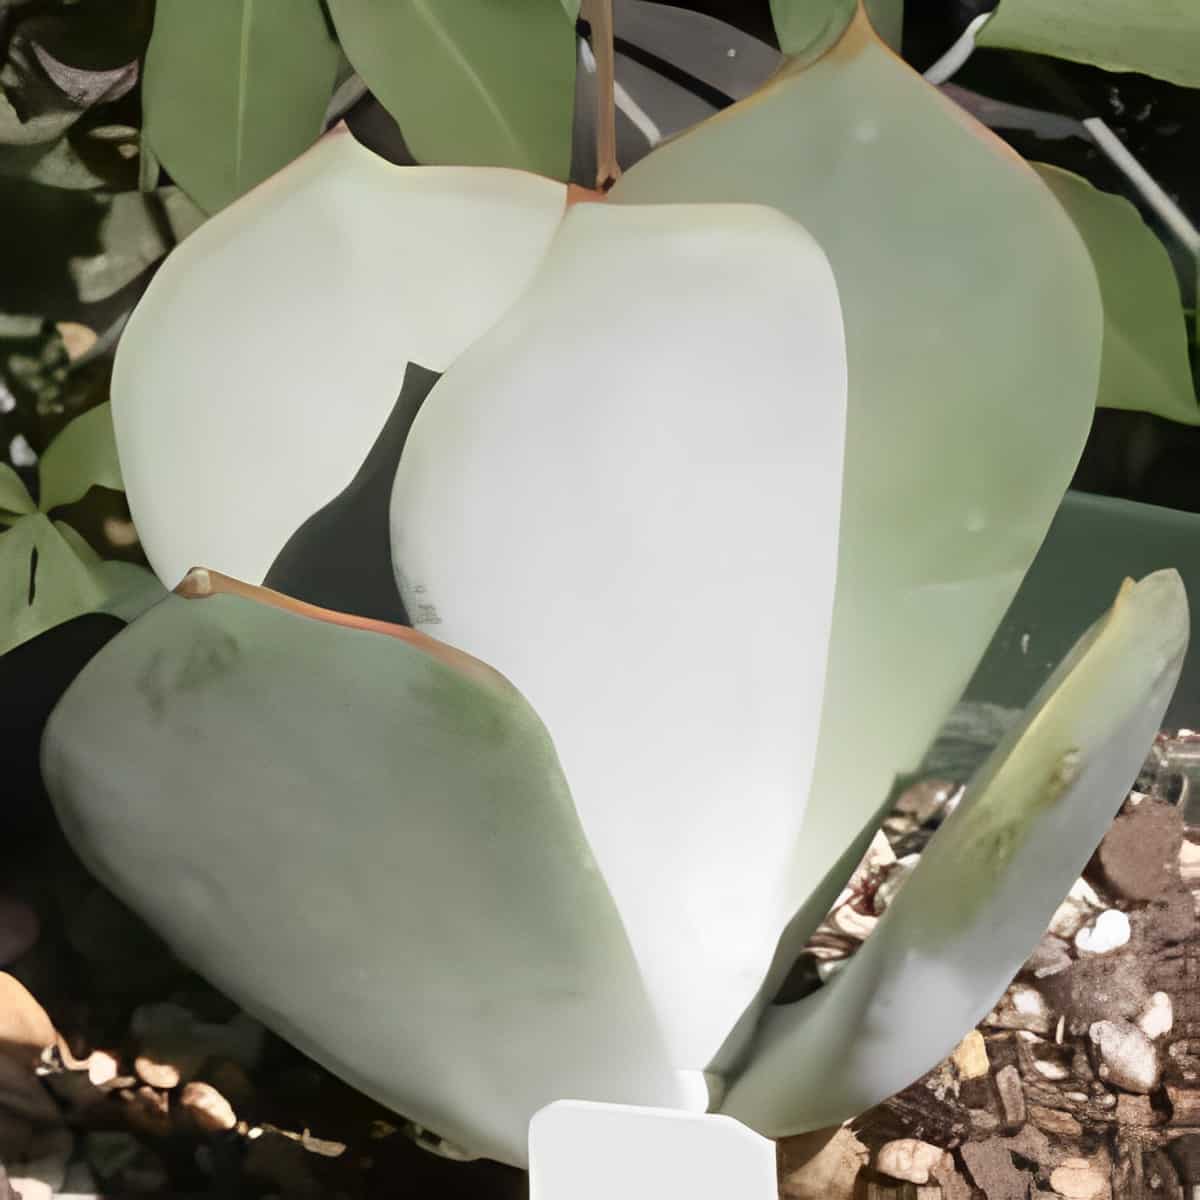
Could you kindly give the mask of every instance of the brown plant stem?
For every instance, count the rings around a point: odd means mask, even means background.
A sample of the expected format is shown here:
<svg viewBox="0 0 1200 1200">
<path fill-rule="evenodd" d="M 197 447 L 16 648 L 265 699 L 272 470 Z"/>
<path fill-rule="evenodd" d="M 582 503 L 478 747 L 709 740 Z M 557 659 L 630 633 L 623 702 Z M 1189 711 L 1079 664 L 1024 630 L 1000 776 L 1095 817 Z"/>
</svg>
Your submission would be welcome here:
<svg viewBox="0 0 1200 1200">
<path fill-rule="evenodd" d="M 614 27 L 611 0 L 581 0 L 581 15 L 589 24 L 591 32 L 590 44 L 596 61 L 597 90 L 596 135 L 596 188 L 605 192 L 615 183 L 621 172 L 616 153 L 615 108 L 614 96 L 615 82 Z"/>
</svg>

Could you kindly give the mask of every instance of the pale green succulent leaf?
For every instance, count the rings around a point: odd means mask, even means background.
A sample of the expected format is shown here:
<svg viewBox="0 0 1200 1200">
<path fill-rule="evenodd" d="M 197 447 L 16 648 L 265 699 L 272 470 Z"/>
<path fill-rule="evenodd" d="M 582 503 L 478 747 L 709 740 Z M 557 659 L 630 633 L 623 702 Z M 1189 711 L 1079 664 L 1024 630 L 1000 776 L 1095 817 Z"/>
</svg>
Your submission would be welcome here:
<svg viewBox="0 0 1200 1200">
<path fill-rule="evenodd" d="M 113 428 L 110 403 L 106 402 L 76 417 L 56 436 L 39 460 L 40 510 L 47 512 L 80 499 L 94 485 L 122 491 L 123 487 Z"/>
<path fill-rule="evenodd" d="M 845 30 L 858 8 L 859 0 L 782 0 L 771 0 L 771 11 L 777 39 L 784 54 L 790 57 L 808 59 L 817 57 L 836 42 Z"/>
<path fill-rule="evenodd" d="M 123 332 L 114 363 L 112 411 L 127 496 L 148 560 L 170 588 L 196 563 L 258 584 L 296 528 L 350 483 L 397 402 L 409 362 L 440 372 L 500 317 L 532 279 L 564 210 L 565 186 L 529 174 L 505 170 L 398 167 L 376 156 L 342 127 L 276 175 L 269 189 L 257 189 L 216 215 L 178 247 L 158 271 Z M 331 397 L 353 398 L 338 407 L 338 421 L 328 422 Z"/>
<path fill-rule="evenodd" d="M 849 374 L 846 457 L 836 601 L 815 774 L 802 834 L 796 841 L 790 882 L 796 912 L 886 799 L 896 778 L 911 773 L 963 690 L 1043 539 L 1079 458 L 1094 412 L 1104 327 L 1095 272 L 1079 234 L 1038 177 L 1003 144 L 886 49 L 860 13 L 835 47 L 807 68 L 785 68 L 753 96 L 656 149 L 626 172 L 611 191 L 609 204 L 753 202 L 771 205 L 798 220 L 814 237 L 832 262 L 844 316 Z M 788 933 L 793 960 L 810 931 L 797 926 Z"/>
<path fill-rule="evenodd" d="M 796 222 L 764 206 L 576 204 L 569 210 L 535 279 L 504 317 L 449 368 L 412 424 L 391 494 L 392 558 L 406 609 L 418 627 L 495 665 L 529 697 L 555 739 L 584 829 L 617 904 L 678 1065 L 705 1070 L 752 1001 L 789 917 L 790 871 L 811 777 L 837 560 L 846 377 L 837 284 L 819 245 Z M 621 362 L 619 387 L 608 371 L 579 369 L 591 360 Z"/>
<path fill-rule="evenodd" d="M 517 0 L 504 5 L 478 0 L 331 0 L 330 9 L 343 47 L 355 69 L 399 125 L 409 149 L 421 163 L 514 167 L 564 181 L 569 176 L 576 52 L 575 26 L 560 0 Z"/>
<path fill-rule="evenodd" d="M 108 611 L 109 603 L 123 600 L 126 606 L 139 588 L 145 587 L 149 572 L 130 563 L 98 561 L 93 552 L 81 554 L 78 549 L 77 534 L 51 522 L 43 513 L 34 513 L 19 518 L 0 538 L 0 654 L 53 627 L 88 612 Z"/>
<path fill-rule="evenodd" d="M 1190 367 L 1187 336 L 1179 284 L 1166 249 L 1128 200 L 1096 188 L 1087 180 L 1067 170 L 1045 164 L 1032 164 L 1067 212 L 1085 242 L 1097 272 L 1105 320 L 1098 404 L 1105 407 L 1147 411 L 1185 424 L 1200 424 L 1200 409 Z"/>
<path fill-rule="evenodd" d="M 13 468 L 5 463 L 0 463 L 0 519 L 32 513 L 37 508 L 21 478 Z"/>
<path fill-rule="evenodd" d="M 146 142 L 177 183 L 205 212 L 217 211 L 304 151 L 320 134 L 338 66 L 338 50 L 318 0 L 225 0 L 197 5 L 189 0 L 158 0 L 143 76 L 142 96 Z"/>
<path fill-rule="evenodd" d="M 1112 609 L 1084 635 L 971 781 L 955 812 L 941 828 L 868 940 L 833 982 L 801 1002 L 768 1009 L 744 1069 L 726 1095 L 721 1109 L 771 1137 L 837 1124 L 895 1093 L 935 1066 L 990 1009 L 1040 938 L 1057 906 L 1080 873 L 1142 767 L 1178 680 L 1188 642 L 1189 620 L 1186 592 L 1176 571 L 1166 569 L 1124 586 Z"/>
<path fill-rule="evenodd" d="M 1136 71 L 1190 87 L 1200 86 L 1200 8 L 1191 0 L 1091 0 L 1000 0 L 998 7 L 976 36 L 977 45 L 1026 51 L 1090 64 L 1112 71 Z"/>
<path fill-rule="evenodd" d="M 561 1096 L 673 1107 L 686 1106 L 686 1091 L 668 1064 L 626 936 L 576 817 L 554 747 L 535 713 L 512 685 L 484 664 L 402 629 L 397 635 L 343 626 L 229 594 L 190 600 L 171 594 L 113 639 L 81 672 L 50 717 L 43 743 L 43 774 L 66 834 L 90 871 L 164 937 L 178 955 L 248 1011 L 353 1086 L 468 1152 L 522 1164 L 530 1117 Z"/>
</svg>

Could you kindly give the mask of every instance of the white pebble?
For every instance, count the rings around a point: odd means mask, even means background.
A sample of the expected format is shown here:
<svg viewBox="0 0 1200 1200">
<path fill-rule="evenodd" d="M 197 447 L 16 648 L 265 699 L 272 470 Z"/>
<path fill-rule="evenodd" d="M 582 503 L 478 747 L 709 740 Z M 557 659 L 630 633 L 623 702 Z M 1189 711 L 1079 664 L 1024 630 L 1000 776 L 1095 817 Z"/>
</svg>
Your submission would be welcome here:
<svg viewBox="0 0 1200 1200">
<path fill-rule="evenodd" d="M 1109 909 L 1099 914 L 1091 925 L 1079 930 L 1075 937 L 1075 946 L 1082 953 L 1097 955 L 1105 954 L 1129 942 L 1131 932 L 1129 918 L 1125 913 L 1114 909 Z"/>
<path fill-rule="evenodd" d="M 922 1185 L 928 1182 L 931 1170 L 937 1166 L 943 1157 L 944 1151 L 938 1147 L 917 1139 L 900 1139 L 885 1143 L 878 1151 L 876 1159 L 876 1170 L 895 1179 Z"/>
<path fill-rule="evenodd" d="M 1093 1023 L 1089 1030 L 1089 1036 L 1097 1048 L 1101 1062 L 1098 1073 L 1102 1079 L 1116 1086 L 1135 1093 L 1148 1094 L 1158 1085 L 1161 1073 L 1154 1045 L 1139 1028 L 1129 1022 L 1104 1020 Z"/>
<path fill-rule="evenodd" d="M 1137 1025 L 1146 1036 L 1153 1040 L 1169 1032 L 1173 1025 L 1173 1008 L 1171 998 L 1167 993 L 1159 991 L 1154 993 L 1143 1008 L 1137 1019 Z"/>
</svg>

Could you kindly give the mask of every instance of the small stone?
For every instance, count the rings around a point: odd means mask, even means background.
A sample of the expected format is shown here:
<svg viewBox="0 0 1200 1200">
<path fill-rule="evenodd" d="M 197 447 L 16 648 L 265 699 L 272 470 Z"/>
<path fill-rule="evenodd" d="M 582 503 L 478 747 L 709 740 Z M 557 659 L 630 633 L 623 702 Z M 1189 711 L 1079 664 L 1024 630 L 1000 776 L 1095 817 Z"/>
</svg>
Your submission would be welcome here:
<svg viewBox="0 0 1200 1200">
<path fill-rule="evenodd" d="M 96 1050 L 87 1058 L 86 1069 L 88 1078 L 91 1083 L 98 1087 L 110 1082 L 118 1077 L 119 1069 L 119 1060 L 109 1052 L 101 1050 Z"/>
<path fill-rule="evenodd" d="M 206 1132 L 216 1132 L 233 1129 L 238 1122 L 233 1108 L 214 1086 L 206 1083 L 193 1081 L 185 1085 L 180 1095 L 180 1106 L 196 1126 Z"/>
<path fill-rule="evenodd" d="M 299 1144 L 279 1134 L 267 1131 L 251 1141 L 242 1163 L 245 1175 L 271 1185 L 294 1200 L 319 1200 L 323 1191 L 309 1164 L 309 1156 Z"/>
<path fill-rule="evenodd" d="M 55 324 L 61 337 L 69 360 L 73 361 L 79 358 L 93 347 L 98 339 L 97 333 L 90 327 L 74 321 L 60 321 Z"/>
<path fill-rule="evenodd" d="M 1079 953 L 1098 955 L 1106 954 L 1128 943 L 1131 931 L 1129 918 L 1125 913 L 1115 909 L 1108 909 L 1098 915 L 1092 923 L 1079 930 L 1075 936 L 1074 943 Z"/>
<path fill-rule="evenodd" d="M 57 1037 L 53 1024 L 43 1008 L 27 989 L 13 975 L 0 971 L 0 1057 L 33 1068 L 39 1064 L 42 1051 L 47 1047 L 55 1045 Z"/>
<path fill-rule="evenodd" d="M 1186 1134 L 1171 1141 L 1166 1148 L 1169 1156 L 1177 1168 L 1181 1181 L 1192 1188 L 1200 1184 L 1200 1134 Z"/>
<path fill-rule="evenodd" d="M 1029 1120 L 1045 1133 L 1067 1137 L 1075 1137 L 1082 1135 L 1082 1125 L 1069 1113 L 1039 1105 L 1029 1105 Z"/>
<path fill-rule="evenodd" d="M 9 1175 L 8 1180 L 9 1186 L 16 1191 L 21 1200 L 53 1200 L 54 1190 L 50 1185 L 36 1178 L 30 1177 L 24 1174 L 24 1166 L 19 1169 L 23 1174 Z"/>
<path fill-rule="evenodd" d="M 1035 1071 L 1045 1079 L 1056 1082 L 1068 1079 L 1071 1074 L 1070 1069 L 1062 1063 L 1048 1059 L 1035 1059 L 1033 1066 Z"/>
<path fill-rule="evenodd" d="M 1049 1033 L 1053 1025 L 1049 1008 L 1044 998 L 1038 990 L 1027 984 L 1016 983 L 1011 985 L 994 1011 L 986 1019 L 988 1024 L 1000 1028 L 1026 1030 L 1041 1034 Z"/>
<path fill-rule="evenodd" d="M 1031 1182 L 1029 1173 L 1016 1167 L 1009 1149 L 1003 1138 L 993 1138 L 982 1141 L 969 1142 L 960 1147 L 958 1151 L 976 1187 L 989 1200 L 1027 1200 Z"/>
<path fill-rule="evenodd" d="M 1167 993 L 1160 991 L 1152 995 L 1137 1019 L 1137 1025 L 1146 1036 L 1152 1040 L 1162 1036 L 1171 1030 L 1173 1023 L 1173 1007 L 1171 999 Z"/>
<path fill-rule="evenodd" d="M 159 1062 L 147 1055 L 138 1055 L 134 1061 L 134 1069 L 137 1076 L 145 1083 L 155 1088 L 171 1090 L 181 1082 L 181 1073 L 178 1067 L 170 1062 Z"/>
<path fill-rule="evenodd" d="M 1061 1000 L 1069 1015 L 1074 1032 L 1082 1034 L 1093 1021 L 1117 1018 L 1135 1019 L 1150 999 L 1141 964 L 1135 953 L 1118 951 L 1107 955 L 1085 957 L 1075 963 L 1065 977 L 1057 976 L 1051 982 L 1056 989 L 1066 989 Z"/>
<path fill-rule="evenodd" d="M 36 914 L 29 904 L 15 897 L 0 894 L 0 966 L 7 966 L 24 956 L 38 940 L 40 933 L 40 924 Z"/>
<path fill-rule="evenodd" d="M 1026 1108 L 1024 1094 L 1019 1074 L 1015 1066 L 1008 1064 L 995 1073 L 995 1082 L 1003 1113 L 1005 1126 L 1010 1129 L 1019 1128 L 1026 1121 Z"/>
<path fill-rule="evenodd" d="M 1179 848 L 1178 863 L 1181 877 L 1184 883 L 1190 886 L 1200 883 L 1200 843 L 1184 840 Z"/>
<path fill-rule="evenodd" d="M 255 1088 L 245 1071 L 237 1064 L 229 1060 L 209 1061 L 198 1079 L 213 1086 L 238 1112 L 243 1112 L 254 1103 Z"/>
<path fill-rule="evenodd" d="M 952 1061 L 960 1079 L 966 1080 L 983 1077 L 989 1073 L 990 1065 L 984 1038 L 978 1030 L 973 1030 L 962 1039 L 951 1055 Z"/>
<path fill-rule="evenodd" d="M 928 1183 L 931 1170 L 941 1159 L 945 1152 L 940 1148 L 918 1139 L 907 1138 L 886 1142 L 876 1153 L 875 1166 L 878 1171 L 895 1179 L 921 1184 Z"/>
<path fill-rule="evenodd" d="M 1067 941 L 1053 934 L 1045 934 L 1023 968 L 1036 978 L 1041 979 L 1057 974 L 1068 969 L 1073 964 Z"/>
<path fill-rule="evenodd" d="M 841 933 L 856 940 L 865 940 L 874 929 L 878 921 L 878 917 L 858 912 L 851 904 L 844 904 L 831 914 L 831 923 Z"/>
<path fill-rule="evenodd" d="M 1119 1125 L 1135 1128 L 1149 1128 L 1159 1123 L 1159 1118 L 1153 1107 L 1150 1097 L 1142 1094 L 1132 1095 L 1123 1093 L 1117 1096 L 1116 1114 Z"/>
<path fill-rule="evenodd" d="M 941 816 L 948 802 L 958 789 L 958 785 L 944 780 L 931 779 L 921 781 L 908 788 L 900 795 L 895 804 L 895 811 L 911 818 L 919 825 L 925 825 Z"/>
<path fill-rule="evenodd" d="M 853 1200 L 856 1184 L 862 1169 L 869 1162 L 869 1151 L 848 1127 L 840 1127 L 830 1137 L 828 1129 L 781 1139 L 778 1144 L 780 1200 Z"/>
<path fill-rule="evenodd" d="M 1100 1078 L 1116 1086 L 1135 1093 L 1150 1093 L 1158 1084 L 1161 1072 L 1154 1045 L 1140 1029 L 1126 1021 L 1097 1021 L 1090 1027 L 1089 1036 L 1097 1051 L 1100 1061 L 1099 1072 Z"/>
<path fill-rule="evenodd" d="M 1092 915 L 1103 906 L 1099 898 L 1089 884 L 1080 877 L 1076 882 L 1051 919 L 1048 929 L 1050 933 L 1065 939 L 1071 939 L 1084 924 L 1091 919 Z"/>
<path fill-rule="evenodd" d="M 1182 1086 L 1169 1082 L 1165 1088 L 1171 1108 L 1170 1125 L 1178 1127 L 1200 1127 L 1200 1089 L 1193 1086 Z"/>
<path fill-rule="evenodd" d="M 1183 814 L 1177 806 L 1150 800 L 1117 817 L 1106 834 L 1098 850 L 1099 865 L 1109 886 L 1120 896 L 1133 901 L 1152 901 L 1166 888 L 1176 868 L 1183 835 Z"/>
<path fill-rule="evenodd" d="M 1091 1200 L 1102 1195 L 1107 1186 L 1107 1182 L 1094 1166 L 1085 1159 L 1069 1158 L 1051 1172 L 1050 1182 L 1055 1191 L 1067 1200 Z"/>
</svg>

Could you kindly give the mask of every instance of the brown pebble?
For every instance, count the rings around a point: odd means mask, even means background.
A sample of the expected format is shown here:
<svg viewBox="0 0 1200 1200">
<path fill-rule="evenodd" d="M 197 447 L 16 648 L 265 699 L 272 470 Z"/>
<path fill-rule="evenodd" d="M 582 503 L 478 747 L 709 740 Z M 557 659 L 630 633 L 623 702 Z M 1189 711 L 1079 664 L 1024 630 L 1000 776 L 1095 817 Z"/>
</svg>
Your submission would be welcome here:
<svg viewBox="0 0 1200 1200">
<path fill-rule="evenodd" d="M 1178 1127 L 1200 1127 L 1200 1088 L 1193 1086 L 1184 1086 L 1168 1083 L 1166 1087 L 1167 1097 L 1171 1107 L 1170 1125 Z"/>
<path fill-rule="evenodd" d="M 995 1073 L 995 1083 L 1003 1114 L 1003 1125 L 1010 1130 L 1018 1128 L 1026 1121 L 1026 1106 L 1022 1084 L 1017 1068 L 1009 1063 Z"/>
<path fill-rule="evenodd" d="M 44 1009 L 20 981 L 7 972 L 0 972 L 0 1056 L 31 1068 L 38 1065 L 43 1050 L 56 1044 L 57 1036 L 54 1026 Z"/>
<path fill-rule="evenodd" d="M 152 1087 L 167 1090 L 175 1088 L 181 1082 L 181 1074 L 179 1068 L 170 1062 L 160 1062 L 147 1055 L 138 1055 L 134 1061 L 134 1069 L 137 1076 L 145 1083 Z"/>
<path fill-rule="evenodd" d="M 207 1083 L 194 1081 L 185 1085 L 180 1094 L 179 1103 L 181 1108 L 195 1125 L 205 1132 L 218 1132 L 233 1129 L 237 1123 L 235 1111 L 227 1099 L 214 1087 Z"/>
<path fill-rule="evenodd" d="M 1122 1093 L 1117 1096 L 1116 1116 L 1119 1126 L 1135 1128 L 1148 1128 L 1158 1124 L 1160 1119 L 1153 1107 L 1150 1096 L 1144 1095 Z"/>
<path fill-rule="evenodd" d="M 1050 1182 L 1055 1191 L 1068 1200 L 1094 1200 L 1102 1195 L 1108 1186 L 1107 1181 L 1098 1169 L 1085 1159 L 1069 1158 L 1051 1172 Z"/>
<path fill-rule="evenodd" d="M 1116 818 L 1105 836 L 1098 851 L 1099 865 L 1107 883 L 1118 894 L 1129 900 L 1138 901 L 1154 900 L 1168 887 L 1178 870 L 1178 859 L 1183 830 L 1183 813 L 1178 807 L 1147 798 L 1131 811 Z"/>
<path fill-rule="evenodd" d="M 1029 1174 L 1015 1166 L 1010 1150 L 1003 1139 L 994 1138 L 983 1141 L 966 1143 L 958 1150 L 975 1186 L 990 1200 L 1027 1200 L 1031 1182 Z"/>
<path fill-rule="evenodd" d="M 1078 1121 L 1068 1113 L 1038 1105 L 1029 1105 L 1029 1120 L 1040 1129 L 1047 1133 L 1060 1136 L 1075 1137 L 1082 1133 L 1082 1127 Z"/>
<path fill-rule="evenodd" d="M 860 1173 L 869 1160 L 869 1150 L 848 1127 L 827 1129 L 780 1139 L 778 1145 L 780 1200 L 852 1200 Z"/>
</svg>

